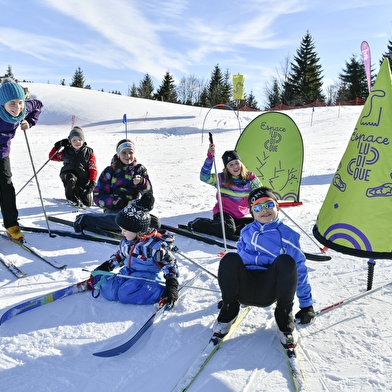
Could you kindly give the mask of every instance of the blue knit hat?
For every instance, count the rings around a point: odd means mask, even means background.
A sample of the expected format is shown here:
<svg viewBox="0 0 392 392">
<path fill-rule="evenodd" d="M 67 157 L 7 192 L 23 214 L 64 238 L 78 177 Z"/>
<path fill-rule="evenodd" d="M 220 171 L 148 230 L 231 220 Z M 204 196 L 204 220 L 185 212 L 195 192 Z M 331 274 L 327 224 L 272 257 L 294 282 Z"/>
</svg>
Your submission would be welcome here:
<svg viewBox="0 0 392 392">
<path fill-rule="evenodd" d="M 18 84 L 14 82 L 9 79 L 5 79 L 0 87 L 0 105 L 3 106 L 9 101 L 12 100 L 25 100 L 25 93 L 22 87 Z"/>
<path fill-rule="evenodd" d="M 4 105 L 9 101 L 14 100 L 21 100 L 25 101 L 25 93 L 22 87 L 10 78 L 5 78 L 0 87 L 0 118 L 9 123 L 15 123 L 19 122 L 24 119 L 26 112 L 25 105 L 22 112 L 16 117 L 14 117 L 4 109 Z"/>
</svg>

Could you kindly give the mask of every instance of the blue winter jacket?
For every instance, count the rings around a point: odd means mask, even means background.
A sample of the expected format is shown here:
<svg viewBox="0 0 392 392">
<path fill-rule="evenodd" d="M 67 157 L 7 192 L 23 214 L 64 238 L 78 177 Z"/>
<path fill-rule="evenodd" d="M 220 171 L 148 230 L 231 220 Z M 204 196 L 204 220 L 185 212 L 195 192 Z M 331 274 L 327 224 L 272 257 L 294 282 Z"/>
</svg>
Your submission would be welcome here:
<svg viewBox="0 0 392 392">
<path fill-rule="evenodd" d="M 311 292 L 311 287 L 308 279 L 307 268 L 305 264 L 306 259 L 304 253 L 301 251 L 299 241 L 300 235 L 286 225 L 278 217 L 273 221 L 264 225 L 256 220 L 244 227 L 241 232 L 240 238 L 237 245 L 237 251 L 244 263 L 247 269 L 254 270 L 267 270 L 265 266 L 274 262 L 275 258 L 281 254 L 288 254 L 296 261 L 298 274 L 297 296 L 301 308 L 310 306 L 314 303 Z"/>
<path fill-rule="evenodd" d="M 131 275 L 155 280 L 161 283 L 165 281 L 164 277 L 171 276 L 177 276 L 178 273 L 176 260 L 168 248 L 167 244 L 160 236 L 156 229 L 151 229 L 150 233 L 137 240 L 131 241 L 126 240 L 125 237 L 121 240 L 118 251 L 112 256 L 110 261 L 111 269 L 120 266 L 124 266 L 120 271 L 121 274 Z"/>
</svg>

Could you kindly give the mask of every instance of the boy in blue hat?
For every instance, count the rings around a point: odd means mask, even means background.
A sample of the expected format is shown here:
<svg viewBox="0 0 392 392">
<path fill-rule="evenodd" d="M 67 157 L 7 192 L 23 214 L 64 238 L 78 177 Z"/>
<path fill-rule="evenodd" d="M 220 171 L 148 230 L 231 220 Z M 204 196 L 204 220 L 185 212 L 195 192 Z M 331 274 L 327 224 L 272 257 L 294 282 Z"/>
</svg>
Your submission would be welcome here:
<svg viewBox="0 0 392 392">
<path fill-rule="evenodd" d="M 15 190 L 11 179 L 12 175 L 9 157 L 11 140 L 15 135 L 16 130 L 20 124 L 21 130 L 25 131 L 37 123 L 43 105 L 41 101 L 37 100 L 25 100 L 25 91 L 20 85 L 10 78 L 5 78 L 0 86 L 0 205 L 3 218 L 3 223 L 8 235 L 14 239 L 23 242 L 24 236 L 19 227 L 18 222 L 18 213 L 16 205 L 16 199 Z"/>
</svg>

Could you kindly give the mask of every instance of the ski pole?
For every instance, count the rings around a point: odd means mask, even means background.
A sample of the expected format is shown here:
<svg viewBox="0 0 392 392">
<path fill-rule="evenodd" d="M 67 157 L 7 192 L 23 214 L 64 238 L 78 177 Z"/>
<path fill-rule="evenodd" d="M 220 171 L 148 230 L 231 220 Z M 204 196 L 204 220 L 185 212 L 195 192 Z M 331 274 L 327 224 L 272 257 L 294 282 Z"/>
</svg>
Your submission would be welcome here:
<svg viewBox="0 0 392 392">
<path fill-rule="evenodd" d="M 195 265 L 199 268 L 201 269 L 213 277 L 217 279 L 218 279 L 218 276 L 211 272 L 207 269 L 198 263 L 187 256 L 183 253 L 178 250 L 178 248 L 174 249 L 172 249 L 172 251 L 178 254 L 183 258 L 187 260 Z"/>
<path fill-rule="evenodd" d="M 216 165 L 215 155 L 214 153 L 213 159 L 214 167 L 216 178 L 216 184 L 218 197 L 218 201 L 220 214 L 223 242 L 225 251 L 227 252 L 226 236 L 225 231 L 225 224 L 224 219 L 222 202 L 220 186 L 219 182 L 219 178 Z M 209 138 L 210 144 L 213 144 L 213 139 L 212 134 L 213 133 L 209 132 Z"/>
<path fill-rule="evenodd" d="M 26 130 L 24 130 L 24 133 L 27 146 L 31 163 L 34 174 L 34 176 L 36 180 L 37 187 L 41 203 L 48 230 L 48 233 L 50 237 L 55 237 L 53 236 L 50 230 L 48 219 L 46 213 L 45 207 L 44 205 L 40 187 L 38 179 L 33 160 L 31 152 L 30 145 L 28 139 Z"/>
<path fill-rule="evenodd" d="M 163 286 L 165 286 L 165 282 L 160 282 L 153 279 L 150 279 L 142 277 L 129 275 L 117 274 L 112 272 L 99 270 L 95 270 L 90 272 L 92 276 L 105 275 L 103 276 L 117 277 L 121 278 L 130 279 L 143 280 L 149 282 L 157 283 Z M 220 293 L 220 290 L 206 288 L 186 285 L 187 286 L 185 287 L 194 289 L 207 291 Z M 185 285 L 179 285 L 179 287 L 184 287 Z"/>
<path fill-rule="evenodd" d="M 384 288 L 392 284 L 392 281 L 389 281 L 373 289 L 357 294 L 353 296 L 340 301 L 334 304 L 328 306 L 315 312 L 317 317 L 325 313 L 338 307 L 354 301 L 363 297 L 369 294 L 371 294 Z"/>
<path fill-rule="evenodd" d="M 292 222 L 311 240 L 319 249 L 322 253 L 326 253 L 328 250 L 328 248 L 324 246 L 322 249 L 317 242 L 301 227 L 282 209 L 279 210 Z"/>
<path fill-rule="evenodd" d="M 43 165 L 38 169 L 36 173 L 38 174 L 50 161 L 59 151 L 62 148 L 60 147 Z M 16 196 L 22 191 L 35 176 L 33 175 L 24 185 L 16 194 Z"/>
</svg>

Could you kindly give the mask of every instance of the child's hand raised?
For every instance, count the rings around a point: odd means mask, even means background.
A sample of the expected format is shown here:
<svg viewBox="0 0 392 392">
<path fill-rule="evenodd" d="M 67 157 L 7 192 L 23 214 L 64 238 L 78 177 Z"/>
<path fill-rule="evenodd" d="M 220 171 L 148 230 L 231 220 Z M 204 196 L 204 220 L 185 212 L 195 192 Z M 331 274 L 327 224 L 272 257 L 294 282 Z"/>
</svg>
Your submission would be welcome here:
<svg viewBox="0 0 392 392">
<path fill-rule="evenodd" d="M 135 185 L 137 185 L 142 183 L 143 181 L 143 180 L 142 176 L 138 175 L 136 175 L 133 179 L 134 186 Z"/>
<path fill-rule="evenodd" d="M 207 156 L 211 158 L 215 156 L 215 146 L 214 144 L 210 144 L 209 147 L 208 151 Z"/>
</svg>

